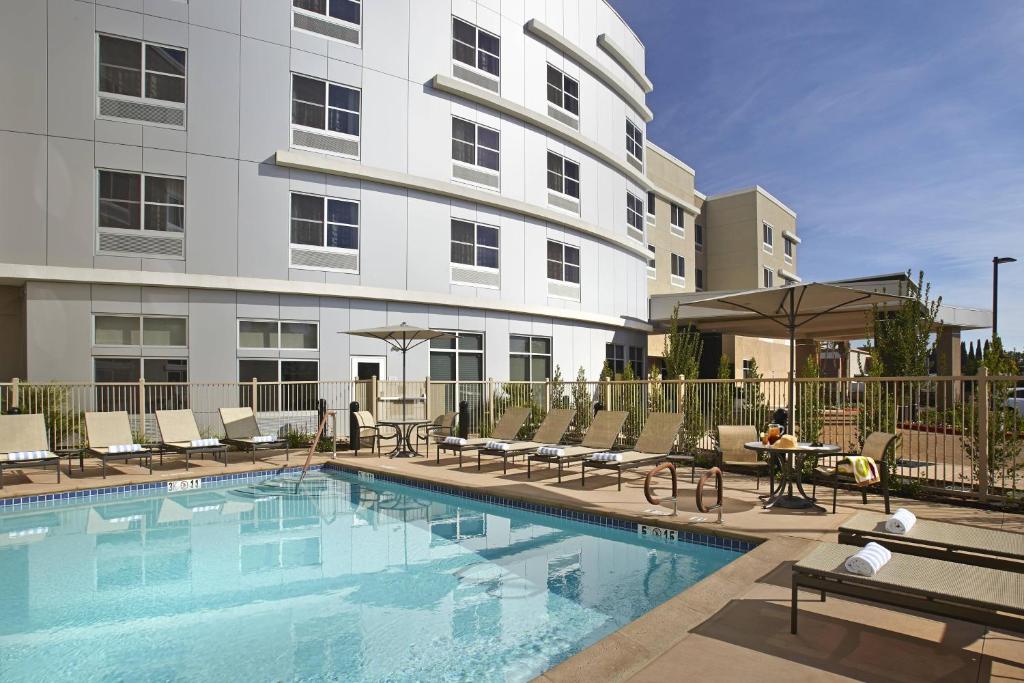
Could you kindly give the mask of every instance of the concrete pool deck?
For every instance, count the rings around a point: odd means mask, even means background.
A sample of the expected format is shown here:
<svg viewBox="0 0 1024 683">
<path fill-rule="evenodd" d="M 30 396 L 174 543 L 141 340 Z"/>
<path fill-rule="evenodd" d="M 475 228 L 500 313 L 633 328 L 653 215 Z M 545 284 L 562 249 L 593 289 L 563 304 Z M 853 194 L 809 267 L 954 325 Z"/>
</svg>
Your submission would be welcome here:
<svg viewBox="0 0 1024 683">
<path fill-rule="evenodd" d="M 833 596 L 823 603 L 809 592 L 801 602 L 801 634 L 789 634 L 790 565 L 820 541 L 835 541 L 838 524 L 862 509 L 882 511 L 881 497 L 872 494 L 866 507 L 855 493 L 840 491 L 837 515 L 760 509 L 755 479 L 726 473 L 724 525 L 698 520 L 696 509 L 688 470 L 680 469 L 679 517 L 657 515 L 643 497 L 643 469 L 624 474 L 622 492 L 615 489 L 614 476 L 588 472 L 586 490 L 580 487 L 579 466 L 567 469 L 562 483 L 557 483 L 554 468 L 537 467 L 528 481 L 525 466 L 513 465 L 503 475 L 500 459 L 485 458 L 478 473 L 475 458 L 467 458 L 461 471 L 455 457 L 392 460 L 364 454 L 340 453 L 337 462 L 350 467 L 418 479 L 505 497 L 632 519 L 657 526 L 682 528 L 764 541 L 755 549 L 633 622 L 542 675 L 540 682 L 597 681 L 752 680 L 968 681 L 1024 679 L 1024 637 L 970 624 Z M 53 470 L 30 469 L 5 472 L 2 498 L 278 468 L 286 464 L 284 454 L 263 454 L 254 466 L 247 457 L 237 453 L 226 468 L 219 462 L 199 460 L 187 474 L 180 459 L 170 458 L 151 475 L 138 465 L 108 465 L 108 479 L 100 478 L 99 462 L 87 459 L 84 474 L 74 460 L 74 476 L 56 484 Z M 893 500 L 893 506 L 906 506 L 923 518 L 1024 532 L 1024 515 L 909 500 Z M 292 453 L 289 466 L 300 466 L 304 457 Z M 329 454 L 314 457 L 317 464 L 332 461 Z M 666 491 L 667 478 L 658 488 Z"/>
</svg>

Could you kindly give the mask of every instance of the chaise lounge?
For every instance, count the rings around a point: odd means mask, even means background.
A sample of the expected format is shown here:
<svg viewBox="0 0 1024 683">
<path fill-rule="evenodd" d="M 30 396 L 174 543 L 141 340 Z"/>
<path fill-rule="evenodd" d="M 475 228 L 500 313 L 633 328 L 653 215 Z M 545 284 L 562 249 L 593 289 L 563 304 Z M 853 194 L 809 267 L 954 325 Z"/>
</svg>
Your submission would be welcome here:
<svg viewBox="0 0 1024 683">
<path fill-rule="evenodd" d="M 528 456 L 528 478 L 531 478 L 531 463 L 536 462 L 544 462 L 549 464 L 556 464 L 558 468 L 558 482 L 561 482 L 564 465 L 582 461 L 593 454 L 611 449 L 617 440 L 621 429 L 628 415 L 626 411 L 602 411 L 596 413 L 579 446 L 570 446 L 555 448 L 552 452 L 546 451 L 541 451 Z"/>
<path fill-rule="evenodd" d="M 59 455 L 50 452 L 44 416 L 40 414 L 27 414 L 23 415 L 0 415 L 0 488 L 3 488 L 3 469 L 18 469 L 26 467 L 44 467 L 52 462 L 56 465 L 57 482 L 60 483 Z"/>
<path fill-rule="evenodd" d="M 157 423 L 161 436 L 160 453 L 160 460 L 162 466 L 164 452 L 168 451 L 185 455 L 186 471 L 190 466 L 190 460 L 192 456 L 207 453 L 213 454 L 222 453 L 225 467 L 227 466 L 227 446 L 221 443 L 219 439 L 201 437 L 194 415 L 190 409 L 180 410 L 156 410 Z"/>
<path fill-rule="evenodd" d="M 124 411 L 112 411 L 110 412 L 85 412 L 85 421 L 88 444 L 87 450 L 91 455 L 100 459 L 102 463 L 102 477 L 106 478 L 107 464 L 108 460 L 124 460 L 139 459 L 140 467 L 145 460 L 148 464 L 149 473 L 152 474 L 152 449 L 135 443 L 128 414 Z"/>
<path fill-rule="evenodd" d="M 522 427 L 530 413 L 530 407 L 511 406 L 507 408 L 496 424 L 492 432 L 492 436 L 487 438 L 459 439 L 451 437 L 438 443 L 437 448 L 437 462 L 439 462 L 441 451 L 452 451 L 457 453 L 459 458 L 459 468 L 462 468 L 462 457 L 464 453 L 475 451 L 483 447 L 492 440 L 514 440 L 517 434 Z"/>
<path fill-rule="evenodd" d="M 252 463 L 255 464 L 257 450 L 278 450 L 283 448 L 286 453 L 286 461 L 290 460 L 290 453 L 287 440 L 274 435 L 263 435 L 261 431 L 257 420 L 251 407 L 239 407 L 235 408 L 220 408 L 219 412 L 225 431 L 224 443 L 251 453 Z"/>
<path fill-rule="evenodd" d="M 569 409 L 552 409 L 548 413 L 536 431 L 531 440 L 523 441 L 502 441 L 503 448 L 484 447 L 477 451 L 478 463 L 478 471 L 481 467 L 481 456 L 501 457 L 503 461 L 503 473 L 507 473 L 507 465 L 509 460 L 532 452 L 541 447 L 557 445 L 561 442 L 576 412 Z"/>
<path fill-rule="evenodd" d="M 656 464 L 667 460 L 676 440 L 684 415 L 680 413 L 650 413 L 633 450 L 615 453 L 616 460 L 595 460 L 593 456 L 582 461 L 581 488 L 585 486 L 585 473 L 587 468 L 614 470 L 617 474 L 617 489 L 621 491 L 622 471 Z"/>
</svg>

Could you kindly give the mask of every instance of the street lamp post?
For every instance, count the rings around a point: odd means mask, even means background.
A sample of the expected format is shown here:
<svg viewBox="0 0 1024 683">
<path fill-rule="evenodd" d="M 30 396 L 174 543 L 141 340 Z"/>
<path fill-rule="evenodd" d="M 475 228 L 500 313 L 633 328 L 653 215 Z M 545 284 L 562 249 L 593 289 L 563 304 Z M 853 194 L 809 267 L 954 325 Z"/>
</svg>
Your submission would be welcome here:
<svg viewBox="0 0 1024 683">
<path fill-rule="evenodd" d="M 993 281 L 992 326 L 992 335 L 993 341 L 997 336 L 997 319 L 998 297 L 998 269 L 999 265 L 1014 262 L 1018 259 L 1011 257 L 993 257 Z"/>
</svg>

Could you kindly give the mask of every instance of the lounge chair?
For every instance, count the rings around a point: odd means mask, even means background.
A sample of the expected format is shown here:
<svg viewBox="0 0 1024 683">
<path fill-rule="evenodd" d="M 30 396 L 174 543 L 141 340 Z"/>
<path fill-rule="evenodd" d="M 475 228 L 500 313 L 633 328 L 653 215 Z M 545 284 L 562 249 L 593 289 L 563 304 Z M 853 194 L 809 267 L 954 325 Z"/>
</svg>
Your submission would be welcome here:
<svg viewBox="0 0 1024 683">
<path fill-rule="evenodd" d="M 40 414 L 27 414 L 23 415 L 0 415 L 0 488 L 3 488 L 3 469 L 18 469 L 26 467 L 44 467 L 52 462 L 56 465 L 57 482 L 60 482 L 59 455 L 50 452 L 44 416 Z"/>
<path fill-rule="evenodd" d="M 371 454 L 375 446 L 379 458 L 381 455 L 381 441 L 398 438 L 398 431 L 391 427 L 378 425 L 372 413 L 368 411 L 359 411 L 354 414 L 357 427 L 357 434 L 350 437 L 351 445 L 357 457 L 364 439 L 369 439 Z M 392 434 L 384 434 L 385 429 L 392 431 Z"/>
<path fill-rule="evenodd" d="M 478 471 L 481 467 L 480 456 L 488 456 L 501 457 L 503 461 L 503 473 L 507 473 L 507 460 L 530 453 L 541 447 L 557 445 L 561 442 L 575 414 L 575 410 L 565 409 L 552 409 L 548 413 L 536 431 L 531 440 L 523 441 L 502 441 L 508 447 L 504 449 L 494 448 L 482 448 L 477 451 L 478 461 Z"/>
<path fill-rule="evenodd" d="M 609 469 L 617 472 L 617 489 L 621 491 L 622 471 L 656 464 L 667 460 L 676 440 L 684 417 L 683 413 L 649 413 L 643 429 L 633 449 L 615 454 L 621 458 L 613 461 L 595 460 L 591 457 L 584 460 L 582 464 L 581 481 L 581 489 L 585 484 L 585 472 L 588 467 L 592 469 Z"/>
<path fill-rule="evenodd" d="M 894 433 L 872 432 L 865 440 L 860 455 L 871 457 L 877 464 L 880 476 L 879 488 L 883 497 L 885 513 L 890 513 L 890 501 L 889 497 L 887 455 L 894 445 L 897 437 Z M 839 472 L 839 463 L 851 454 L 838 453 L 819 457 L 819 465 L 814 468 L 812 482 L 812 499 L 819 483 L 828 483 L 833 489 L 832 513 L 836 512 L 838 483 L 842 482 L 851 484 L 855 482 L 853 475 Z M 863 503 L 867 505 L 867 490 L 869 486 L 859 487 Z M 824 460 L 828 460 L 827 466 L 820 463 Z"/>
<path fill-rule="evenodd" d="M 889 533 L 884 526 L 889 516 L 879 513 L 865 511 L 858 513 L 839 526 L 839 543 L 864 546 L 869 541 L 879 542 L 894 552 L 955 561 L 960 563 L 1018 572 L 1024 572 L 1024 534 L 969 526 L 965 525 L 919 519 L 906 534 Z"/>
<path fill-rule="evenodd" d="M 223 454 L 223 463 L 227 467 L 227 446 L 223 444 L 217 439 L 203 439 L 200 435 L 193 413 L 189 408 L 180 410 L 156 410 L 157 423 L 161 436 L 161 441 L 159 454 L 162 466 L 164 452 L 169 451 L 185 455 L 187 471 L 190 466 L 190 460 L 193 455 L 207 453 L 215 454 L 219 453 Z"/>
<path fill-rule="evenodd" d="M 100 459 L 102 463 L 102 477 L 106 478 L 107 460 L 125 460 L 138 459 L 141 467 L 143 461 L 147 461 L 150 475 L 152 472 L 152 458 L 153 452 L 150 448 L 137 444 L 132 433 L 128 413 L 124 411 L 115 411 L 111 412 L 86 412 L 84 416 L 88 443 L 87 450 L 89 454 Z"/>
<path fill-rule="evenodd" d="M 278 450 L 283 448 L 286 452 L 286 461 L 290 460 L 290 453 L 287 440 L 280 438 L 276 435 L 264 436 L 261 431 L 254 413 L 251 407 L 240 407 L 236 408 L 220 408 L 219 411 L 226 435 L 223 442 L 234 447 L 250 452 L 254 465 L 256 460 L 256 451 L 261 450 Z"/>
<path fill-rule="evenodd" d="M 427 456 L 429 456 L 429 448 L 431 443 L 436 443 L 446 437 L 454 435 L 457 416 L 457 412 L 451 411 L 439 415 L 429 424 L 419 425 L 415 431 L 417 449 L 421 441 L 426 442 Z"/>
<path fill-rule="evenodd" d="M 465 443 L 455 443 L 444 440 L 438 443 L 437 459 L 438 463 L 441 451 L 452 451 L 457 453 L 459 458 L 459 468 L 462 468 L 462 457 L 464 453 L 475 451 L 484 446 L 491 440 L 514 440 L 530 413 L 530 407 L 511 406 L 507 408 L 497 422 L 490 437 L 482 438 L 464 439 Z"/>
<path fill-rule="evenodd" d="M 819 545 L 801 560 L 793 565 L 791 603 L 791 633 L 797 633 L 799 588 L 807 588 L 819 592 L 823 602 L 827 593 L 849 596 L 856 599 L 958 619 L 1005 630 L 1024 632 L 1024 574 L 911 555 L 893 553 L 891 559 L 871 577 L 852 574 L 844 569 L 844 561 L 861 548 L 856 546 L 825 543 Z"/>
<path fill-rule="evenodd" d="M 745 443 L 759 441 L 759 436 L 755 427 L 747 425 L 718 425 L 718 447 L 715 454 L 716 465 L 723 470 L 738 470 L 748 474 L 753 473 L 756 478 L 756 486 L 759 490 L 761 474 L 771 474 L 770 464 L 759 458 L 759 454 L 744 447 Z"/>
<path fill-rule="evenodd" d="M 528 456 L 528 478 L 531 478 L 531 466 L 533 462 L 542 462 L 550 464 L 556 464 L 558 469 L 558 481 L 561 482 L 564 465 L 582 461 L 590 455 L 611 449 L 617 440 L 621 429 L 628 415 L 627 411 L 597 411 L 579 446 L 566 446 L 558 449 L 561 453 L 535 453 Z"/>
</svg>

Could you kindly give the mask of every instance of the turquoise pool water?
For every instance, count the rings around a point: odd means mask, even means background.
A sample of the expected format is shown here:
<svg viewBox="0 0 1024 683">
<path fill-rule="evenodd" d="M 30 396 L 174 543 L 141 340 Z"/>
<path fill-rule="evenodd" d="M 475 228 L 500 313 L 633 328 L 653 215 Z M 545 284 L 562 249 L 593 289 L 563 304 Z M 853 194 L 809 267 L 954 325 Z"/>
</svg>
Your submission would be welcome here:
<svg viewBox="0 0 1024 683">
<path fill-rule="evenodd" d="M 735 551 L 681 542 L 654 541 L 624 530 L 576 522 L 334 472 L 308 475 L 299 492 L 278 482 L 207 487 L 187 493 L 99 499 L 36 510 L 0 512 L 0 681 L 17 681 L 525 681 L 574 654 L 738 557 Z"/>
</svg>

